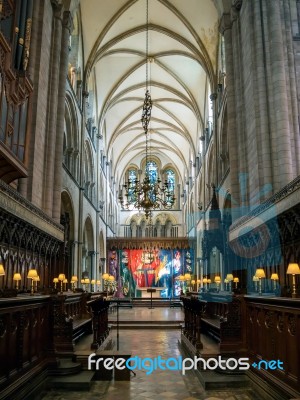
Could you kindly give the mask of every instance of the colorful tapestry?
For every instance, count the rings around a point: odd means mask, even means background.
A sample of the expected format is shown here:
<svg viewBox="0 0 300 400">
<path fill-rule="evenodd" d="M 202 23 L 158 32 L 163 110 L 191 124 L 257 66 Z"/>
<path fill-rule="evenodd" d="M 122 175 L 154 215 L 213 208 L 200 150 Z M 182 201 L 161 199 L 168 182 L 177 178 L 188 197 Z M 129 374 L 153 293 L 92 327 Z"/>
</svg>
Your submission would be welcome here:
<svg viewBox="0 0 300 400">
<path fill-rule="evenodd" d="M 164 288 L 161 292 L 161 297 L 167 298 L 178 297 L 181 292 L 181 285 L 178 279 L 179 275 L 187 273 L 194 274 L 194 254 L 192 249 L 167 249 L 134 250 L 124 249 L 122 250 L 110 250 L 108 256 L 108 261 L 109 273 L 115 276 L 117 283 L 117 294 L 121 297 L 140 297 L 140 292 L 139 288 L 144 288 L 155 287 Z"/>
</svg>

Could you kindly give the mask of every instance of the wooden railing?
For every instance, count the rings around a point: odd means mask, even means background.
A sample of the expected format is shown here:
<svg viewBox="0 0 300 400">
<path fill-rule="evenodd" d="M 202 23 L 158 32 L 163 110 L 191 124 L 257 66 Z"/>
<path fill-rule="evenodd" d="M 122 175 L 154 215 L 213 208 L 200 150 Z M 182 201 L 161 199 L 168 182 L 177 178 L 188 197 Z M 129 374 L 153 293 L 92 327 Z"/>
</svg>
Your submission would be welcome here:
<svg viewBox="0 0 300 400">
<path fill-rule="evenodd" d="M 92 333 L 92 317 L 88 309 L 87 301 L 90 295 L 87 293 L 74 293 L 70 294 L 66 294 L 54 296 L 52 297 L 53 301 L 53 313 L 54 319 L 53 332 L 54 348 L 57 353 L 72 353 L 74 350 L 75 341 L 83 335 Z"/>
<path fill-rule="evenodd" d="M 247 333 L 248 355 L 252 361 L 257 363 L 262 360 L 280 360 L 283 364 L 283 370 L 277 369 L 273 370 L 269 369 L 253 369 L 253 372 L 262 378 L 266 379 L 274 385 L 289 393 L 291 397 L 299 397 L 300 389 L 300 342 L 299 338 L 300 328 L 300 299 L 280 298 L 267 298 L 261 297 L 245 296 L 246 310 L 246 315 L 247 319 L 246 324 Z"/>
<path fill-rule="evenodd" d="M 93 341 L 91 345 L 91 349 L 98 349 L 103 342 L 109 334 L 108 317 L 108 310 L 110 302 L 102 297 L 91 299 L 88 303 L 92 313 L 93 327 Z"/>
<path fill-rule="evenodd" d="M 21 399 L 26 397 L 23 393 L 23 386 L 27 381 L 32 381 L 36 376 L 46 374 L 47 368 L 51 365 L 55 365 L 53 346 L 52 342 L 51 317 L 51 303 L 48 296 L 41 296 L 37 297 L 27 296 L 19 296 L 15 298 L 0 299 L 0 387 L 1 399 Z"/>
<path fill-rule="evenodd" d="M 223 354 L 231 354 L 237 351 L 241 354 L 246 352 L 245 338 L 245 334 L 242 329 L 243 321 L 243 314 L 244 302 L 242 296 L 233 296 L 214 294 L 204 295 L 200 297 L 197 293 L 192 293 L 189 297 L 182 297 L 185 314 L 185 323 L 184 334 L 192 344 L 197 344 L 197 349 L 201 349 L 203 346 L 200 339 L 200 334 L 207 334 L 216 340 L 219 344 L 219 348 L 218 353 Z"/>
</svg>

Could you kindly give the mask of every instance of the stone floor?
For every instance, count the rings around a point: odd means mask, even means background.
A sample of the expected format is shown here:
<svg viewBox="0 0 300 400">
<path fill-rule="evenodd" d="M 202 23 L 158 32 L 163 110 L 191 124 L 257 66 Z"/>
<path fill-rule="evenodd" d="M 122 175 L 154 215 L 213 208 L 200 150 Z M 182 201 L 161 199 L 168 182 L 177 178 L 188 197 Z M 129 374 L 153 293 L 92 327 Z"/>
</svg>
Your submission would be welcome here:
<svg viewBox="0 0 300 400">
<path fill-rule="evenodd" d="M 136 370 L 136 376 L 132 376 L 130 382 L 112 381 L 93 382 L 90 392 L 55 391 L 51 390 L 43 397 L 43 400 L 66 400 L 70 399 L 75 400 L 79 399 L 94 400 L 125 400 L 129 399 L 142 400 L 168 400 L 172 399 L 181 400 L 219 400 L 223 399 L 230 400 L 262 400 L 261 397 L 257 397 L 251 389 L 239 389 L 204 391 L 197 377 L 193 371 L 188 371 L 184 377 L 180 371 L 164 371 L 158 369 L 151 374 L 147 375 L 145 370 Z M 181 355 L 180 348 L 178 344 L 180 337 L 180 330 L 156 329 L 120 329 L 119 346 L 120 350 L 129 351 L 133 356 L 137 355 L 142 358 L 147 357 L 153 358 L 159 356 L 164 359 L 171 357 L 177 357 Z M 173 318 L 179 321 L 182 317 L 181 310 L 173 310 L 165 308 L 152 310 L 144 309 L 128 309 L 120 311 L 120 320 L 130 320 L 144 318 L 154 320 L 160 320 L 163 318 Z M 88 348 L 92 338 L 87 338 L 78 344 L 78 349 Z M 112 332 L 112 336 L 116 341 L 116 332 Z M 114 319 L 115 315 L 109 317 Z"/>
</svg>

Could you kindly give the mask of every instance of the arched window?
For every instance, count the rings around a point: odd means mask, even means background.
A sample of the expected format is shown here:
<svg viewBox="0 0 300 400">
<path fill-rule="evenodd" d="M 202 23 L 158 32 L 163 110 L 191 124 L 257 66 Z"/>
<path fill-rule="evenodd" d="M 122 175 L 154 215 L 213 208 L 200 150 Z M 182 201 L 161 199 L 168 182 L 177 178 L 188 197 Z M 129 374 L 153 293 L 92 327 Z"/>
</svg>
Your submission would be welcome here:
<svg viewBox="0 0 300 400">
<path fill-rule="evenodd" d="M 136 196 L 135 191 L 137 179 L 137 173 L 136 169 L 129 169 L 128 172 L 128 194 L 128 202 L 131 203 L 136 201 Z"/>
<path fill-rule="evenodd" d="M 169 191 L 174 192 L 175 190 L 175 174 L 173 170 L 169 169 L 166 172 L 166 179 L 168 186 Z"/>
<path fill-rule="evenodd" d="M 146 166 L 146 170 L 147 170 L 151 185 L 157 183 L 158 179 L 158 169 L 157 165 L 155 161 L 148 161 Z"/>
</svg>

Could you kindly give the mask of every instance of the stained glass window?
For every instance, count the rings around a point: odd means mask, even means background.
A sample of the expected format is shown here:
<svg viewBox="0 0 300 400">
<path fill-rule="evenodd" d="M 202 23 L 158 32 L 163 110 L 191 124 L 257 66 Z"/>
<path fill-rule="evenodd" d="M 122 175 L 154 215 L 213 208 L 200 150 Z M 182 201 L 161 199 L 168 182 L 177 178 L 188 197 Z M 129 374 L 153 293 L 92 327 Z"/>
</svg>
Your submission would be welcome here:
<svg viewBox="0 0 300 400">
<path fill-rule="evenodd" d="M 128 174 L 128 180 L 129 184 L 128 195 L 129 193 L 128 200 L 130 202 L 134 202 L 136 201 L 136 197 L 134 191 L 136 185 L 137 175 L 137 171 L 134 169 L 129 169 Z"/>
<path fill-rule="evenodd" d="M 173 170 L 169 169 L 166 172 L 166 178 L 168 185 L 169 191 L 170 191 L 174 192 L 175 188 L 175 174 Z"/>
<path fill-rule="evenodd" d="M 157 164 L 153 161 L 148 161 L 146 167 L 148 172 L 149 180 L 150 178 L 150 183 L 153 184 L 157 182 L 158 178 L 158 171 Z"/>
</svg>

